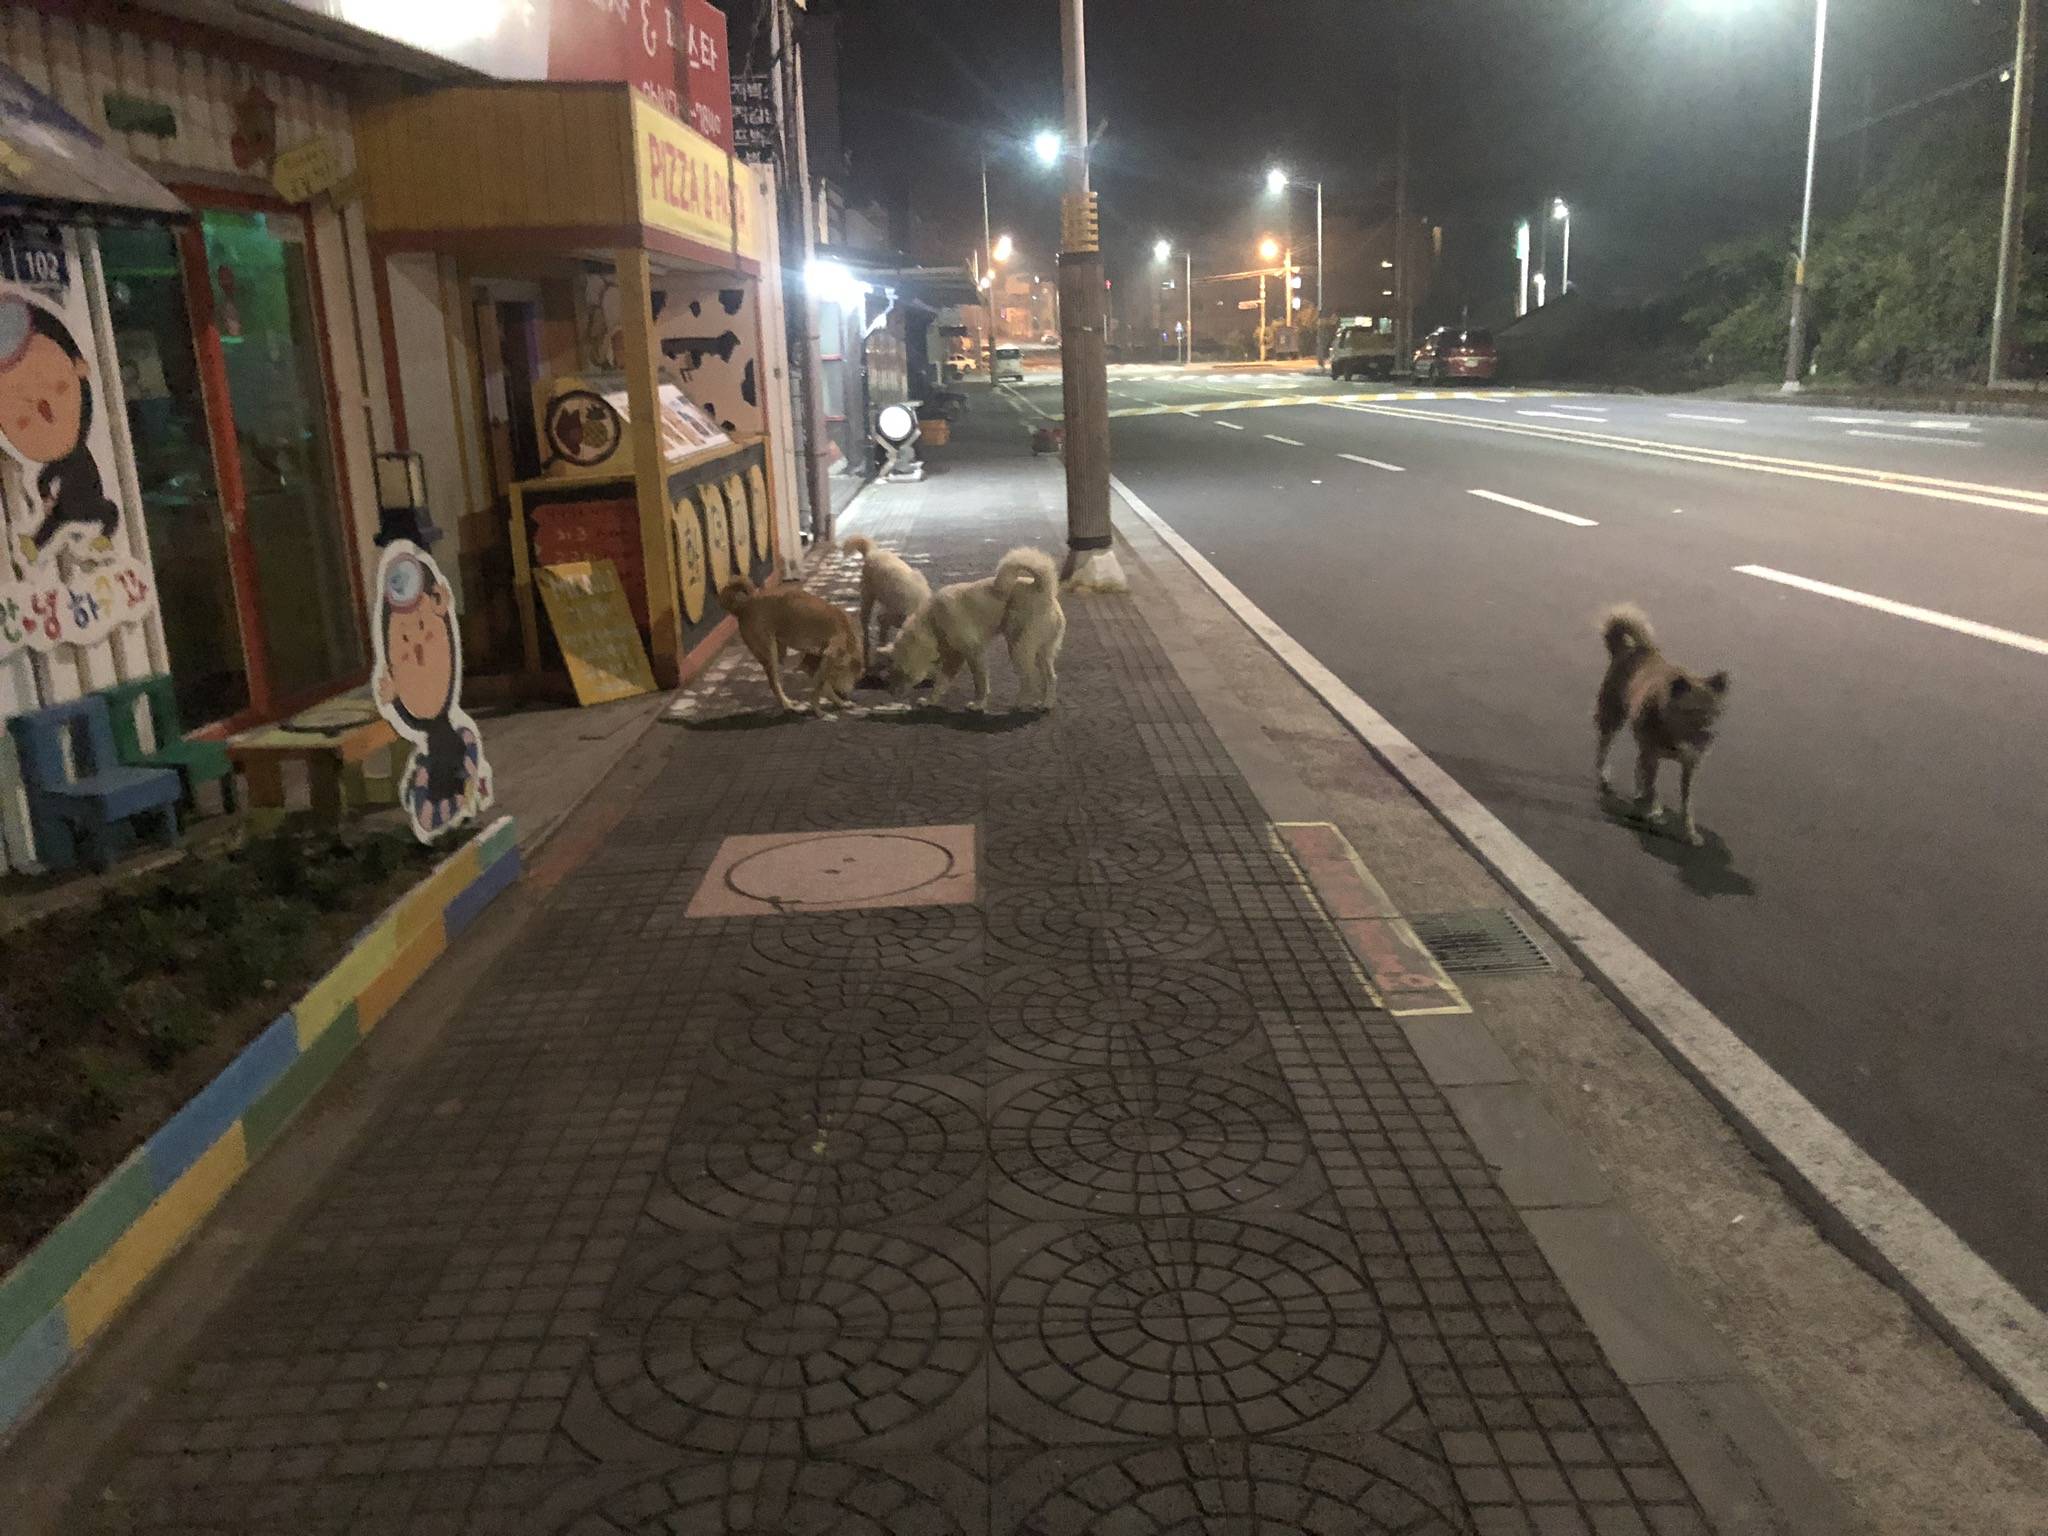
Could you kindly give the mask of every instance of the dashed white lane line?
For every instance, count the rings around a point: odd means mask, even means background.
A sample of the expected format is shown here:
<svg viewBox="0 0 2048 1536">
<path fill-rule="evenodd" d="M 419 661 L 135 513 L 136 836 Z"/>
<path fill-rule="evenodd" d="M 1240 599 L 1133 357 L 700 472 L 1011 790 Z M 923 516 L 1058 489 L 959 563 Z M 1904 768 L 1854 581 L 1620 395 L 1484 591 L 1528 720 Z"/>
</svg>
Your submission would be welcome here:
<svg viewBox="0 0 2048 1536">
<path fill-rule="evenodd" d="M 1722 424 L 1743 424 L 1747 418 L 1721 415 L 1679 412 L 1666 412 L 1667 416 L 1672 419 Z"/>
<path fill-rule="evenodd" d="M 1236 430 L 1240 431 L 1245 430 L 1241 425 L 1236 423 L 1222 420 L 1219 417 L 1214 424 L 1232 430 Z"/>
<path fill-rule="evenodd" d="M 1517 414 L 1526 417 L 1541 417 L 1578 422 L 1582 425 L 1606 424 L 1604 417 L 1546 409 L 1520 409 Z"/>
<path fill-rule="evenodd" d="M 1970 433 L 1976 430 L 1975 425 L 1967 420 L 1947 419 L 1945 420 L 1915 420 L 1908 424 L 1912 429 L 1921 431 Z"/>
<path fill-rule="evenodd" d="M 1975 448 L 1983 447 L 1983 443 L 1952 438 L 1932 438 L 1906 433 L 1850 428 L 1845 431 L 1845 436 L 1919 443 L 1923 445 Z"/>
<path fill-rule="evenodd" d="M 1828 424 L 1858 426 L 1881 425 L 1881 418 L 1834 416 L 1823 415 L 1812 418 L 1816 422 Z"/>
<path fill-rule="evenodd" d="M 1883 613 L 1916 621 L 2048 657 L 2048 640 L 1958 617 L 1758 565 L 1743 565 L 1732 568 L 1738 573 L 1751 575 L 1794 588 L 1856 604 Z"/>
<path fill-rule="evenodd" d="M 1340 453 L 1336 456 L 1351 462 L 1391 472 L 1405 472 L 1404 467 L 1387 462 L 1351 453 Z"/>
<path fill-rule="evenodd" d="M 1267 440 L 1291 446 L 1305 446 L 1302 442 L 1283 436 L 1268 433 L 1264 435 Z"/>
<path fill-rule="evenodd" d="M 1473 488 L 1469 490 L 1469 494 L 1501 504 L 1509 506 L 1577 527 L 1597 527 L 1598 522 L 1546 507 L 1514 497 L 1484 489 Z"/>
</svg>

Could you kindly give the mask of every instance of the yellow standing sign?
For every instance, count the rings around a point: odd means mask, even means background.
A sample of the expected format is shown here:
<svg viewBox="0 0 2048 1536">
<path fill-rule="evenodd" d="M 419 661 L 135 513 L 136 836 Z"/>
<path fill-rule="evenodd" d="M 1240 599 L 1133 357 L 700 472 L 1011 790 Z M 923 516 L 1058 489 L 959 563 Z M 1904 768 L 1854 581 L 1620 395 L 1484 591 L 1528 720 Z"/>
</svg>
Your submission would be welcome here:
<svg viewBox="0 0 2048 1536">
<path fill-rule="evenodd" d="M 605 559 L 543 566 L 537 573 L 542 598 L 580 703 L 584 706 L 654 692 L 656 685 L 627 598 L 612 561 Z"/>
</svg>

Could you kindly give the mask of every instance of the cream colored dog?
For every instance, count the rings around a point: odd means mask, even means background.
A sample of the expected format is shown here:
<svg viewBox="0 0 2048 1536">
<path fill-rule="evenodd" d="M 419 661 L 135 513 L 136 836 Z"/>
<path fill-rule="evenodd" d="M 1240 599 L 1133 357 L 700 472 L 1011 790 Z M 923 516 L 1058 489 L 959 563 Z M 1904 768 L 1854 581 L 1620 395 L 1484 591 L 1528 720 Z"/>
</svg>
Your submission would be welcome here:
<svg viewBox="0 0 2048 1536">
<path fill-rule="evenodd" d="M 941 694 L 964 667 L 971 674 L 976 692 L 969 708 L 987 709 L 991 689 L 985 650 L 999 633 L 1005 638 L 1020 681 L 1019 707 L 1051 709 L 1056 699 L 1056 661 L 1067 624 L 1058 597 L 1058 569 L 1051 555 L 1024 546 L 1005 554 L 992 577 L 940 587 L 905 623 L 887 654 L 890 688 L 900 699 L 936 672 Z"/>
<path fill-rule="evenodd" d="M 845 553 L 862 557 L 860 584 L 860 625 L 863 659 L 873 657 L 872 645 L 886 645 L 908 619 L 932 594 L 927 579 L 895 553 L 879 549 L 864 535 L 855 535 L 844 540 L 840 547 Z M 879 625 L 873 628 L 870 642 L 871 625 L 879 615 Z"/>
</svg>

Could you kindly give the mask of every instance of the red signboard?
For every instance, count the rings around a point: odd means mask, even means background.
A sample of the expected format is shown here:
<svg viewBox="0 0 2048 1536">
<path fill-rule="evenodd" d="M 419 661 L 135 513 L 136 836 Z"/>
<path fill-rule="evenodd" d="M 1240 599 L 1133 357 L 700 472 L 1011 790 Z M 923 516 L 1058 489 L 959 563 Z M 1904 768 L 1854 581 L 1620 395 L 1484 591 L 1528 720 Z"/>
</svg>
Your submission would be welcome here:
<svg viewBox="0 0 2048 1536">
<path fill-rule="evenodd" d="M 685 95 L 687 109 L 682 115 L 691 126 L 729 153 L 733 150 L 732 123 L 732 102 L 725 16 L 707 0 L 680 0 L 684 25 Z"/>
</svg>

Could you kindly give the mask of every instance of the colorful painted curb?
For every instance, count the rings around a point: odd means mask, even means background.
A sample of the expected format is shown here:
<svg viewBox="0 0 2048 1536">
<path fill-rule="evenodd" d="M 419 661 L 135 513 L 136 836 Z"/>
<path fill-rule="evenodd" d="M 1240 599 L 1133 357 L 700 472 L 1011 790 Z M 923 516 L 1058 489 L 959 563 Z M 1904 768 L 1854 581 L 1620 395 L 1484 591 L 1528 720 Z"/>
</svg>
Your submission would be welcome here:
<svg viewBox="0 0 2048 1536">
<path fill-rule="evenodd" d="M 48 1387 L 181 1243 L 428 966 L 521 872 L 515 822 L 504 816 L 466 844 L 365 929 L 340 961 L 87 1197 L 70 1215 L 0 1282 L 0 1435 L 24 1419 Z"/>
</svg>

